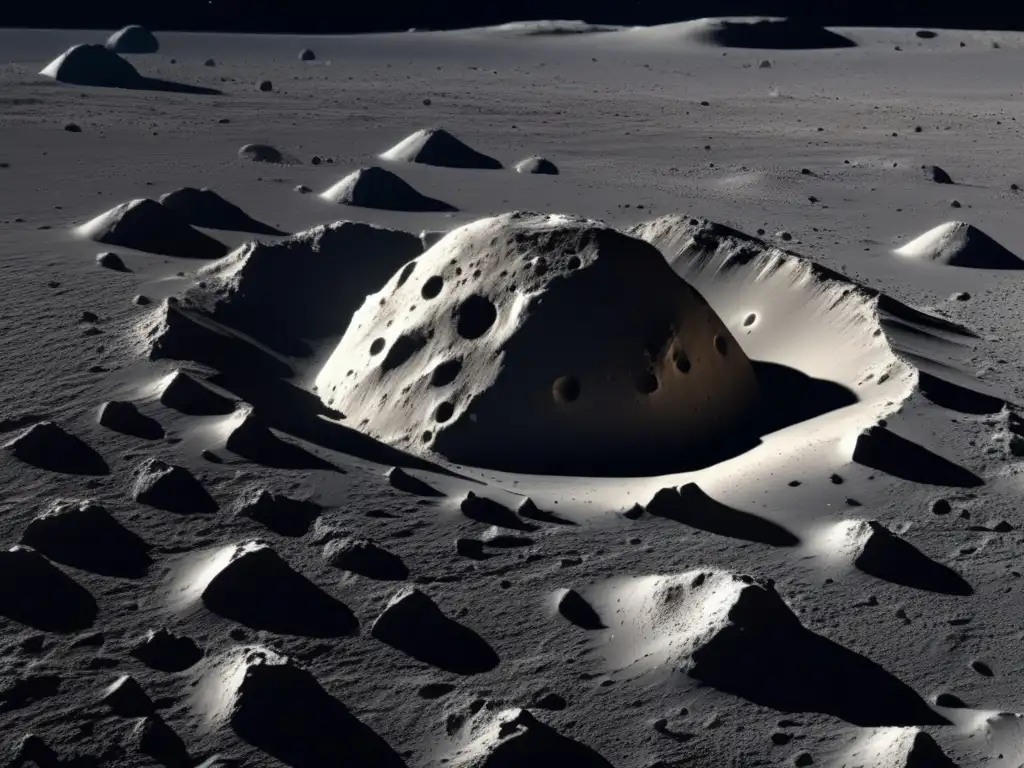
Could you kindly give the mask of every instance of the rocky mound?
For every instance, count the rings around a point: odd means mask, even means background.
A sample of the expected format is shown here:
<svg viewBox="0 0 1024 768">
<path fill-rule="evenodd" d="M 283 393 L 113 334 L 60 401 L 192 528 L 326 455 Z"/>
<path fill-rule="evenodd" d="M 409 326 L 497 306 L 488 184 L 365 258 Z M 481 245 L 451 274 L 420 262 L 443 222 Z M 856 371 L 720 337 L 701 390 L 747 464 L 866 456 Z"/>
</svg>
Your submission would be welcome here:
<svg viewBox="0 0 1024 768">
<path fill-rule="evenodd" d="M 572 589 L 562 589 L 556 595 L 556 604 L 558 612 L 567 620 L 583 629 L 590 630 L 604 629 L 605 625 L 593 607 L 580 593 Z"/>
<path fill-rule="evenodd" d="M 315 53 L 310 49 L 306 48 L 299 52 L 299 59 L 302 61 L 311 61 L 316 59 Z"/>
<path fill-rule="evenodd" d="M 184 467 L 169 464 L 159 459 L 148 459 L 139 466 L 132 493 L 132 497 L 136 502 L 179 514 L 205 514 L 215 512 L 219 506 L 202 484 Z"/>
<path fill-rule="evenodd" d="M 266 648 L 248 647 L 229 652 L 201 678 L 196 690 L 194 705 L 202 713 L 206 728 L 230 727 L 237 735 L 285 764 L 299 768 L 334 765 L 371 766 L 382 768 L 405 768 L 405 763 L 381 738 L 349 712 L 343 704 L 325 691 L 313 676 L 290 659 Z"/>
<path fill-rule="evenodd" d="M 124 272 L 129 272 L 131 271 L 125 264 L 123 260 L 118 254 L 111 252 L 102 252 L 96 256 L 96 261 L 97 265 L 113 271 Z"/>
<path fill-rule="evenodd" d="M 657 40 L 665 38 L 694 42 L 715 47 L 776 50 L 806 50 L 856 47 L 856 43 L 848 38 L 812 22 L 794 18 L 738 18 L 708 18 L 647 28 L 636 28 L 627 32 Z"/>
<path fill-rule="evenodd" d="M 548 159 L 538 156 L 533 156 L 523 160 L 516 164 L 515 169 L 518 173 L 527 174 L 558 175 L 559 171 L 556 165 Z"/>
<path fill-rule="evenodd" d="M 733 336 L 698 293 L 674 274 L 657 249 L 593 221 L 561 216 L 514 213 L 478 221 L 456 230 L 393 276 L 379 293 L 369 296 L 315 382 L 321 399 L 374 437 L 411 451 L 435 451 L 454 462 L 524 472 L 579 474 L 650 474 L 651 467 L 728 440 L 757 400 L 757 384 L 751 364 Z M 617 296 L 617 310 L 610 313 L 606 296 Z"/>
<path fill-rule="evenodd" d="M 875 577 L 910 587 L 948 594 L 969 595 L 973 593 L 971 587 L 953 570 L 930 559 L 909 543 L 876 521 L 853 520 L 839 523 L 831 536 L 833 552 L 849 558 L 858 569 Z"/>
<path fill-rule="evenodd" d="M 377 166 L 371 166 L 354 171 L 319 196 L 329 202 L 354 206 L 396 211 L 419 212 L 454 211 L 455 208 L 443 202 L 424 196 L 393 172 Z"/>
<path fill-rule="evenodd" d="M 485 722 L 472 728 L 473 741 L 452 756 L 448 762 L 461 768 L 521 768 L 525 766 L 545 767 L 562 765 L 583 768 L 610 768 L 611 764 L 592 749 L 577 741 L 563 735 L 539 720 L 528 709 L 508 709 L 492 717 L 488 711 L 480 714 Z"/>
<path fill-rule="evenodd" d="M 168 376 L 162 387 L 160 398 L 162 404 L 186 414 L 199 416 L 210 415 L 227 415 L 235 410 L 235 401 L 221 395 L 205 383 L 185 371 L 179 370 Z"/>
<path fill-rule="evenodd" d="M 94 44 L 80 44 L 70 48 L 47 65 L 39 74 L 61 82 L 86 86 L 132 88 L 137 86 L 142 82 L 142 78 L 132 65 L 115 53 L 102 45 Z"/>
<path fill-rule="evenodd" d="M 90 501 L 60 501 L 31 521 L 22 534 L 21 543 L 30 546 L 57 562 L 80 569 L 113 577 L 136 578 L 145 576 L 151 563 L 149 547 L 143 539 L 123 526 L 105 507 Z"/>
<path fill-rule="evenodd" d="M 329 541 L 323 550 L 323 558 L 332 566 L 374 579 L 383 580 L 405 580 L 409 574 L 408 569 L 399 557 L 369 539 L 348 538 Z"/>
<path fill-rule="evenodd" d="M 460 509 L 463 515 L 470 519 L 483 524 L 516 530 L 529 531 L 534 531 L 537 527 L 523 520 L 509 507 L 490 498 L 478 496 L 470 490 L 460 503 Z"/>
<path fill-rule="evenodd" d="M 793 546 L 799 543 L 799 539 L 782 526 L 753 514 L 719 503 L 710 497 L 694 482 L 678 488 L 669 486 L 658 491 L 647 505 L 646 509 L 653 516 L 667 518 L 692 527 L 725 536 L 777 546 Z"/>
<path fill-rule="evenodd" d="M 316 227 L 278 242 L 248 242 L 223 259 L 201 270 L 198 276 L 205 286 L 196 288 L 185 297 L 187 301 L 201 308 L 216 320 L 241 331 L 280 351 L 298 354 L 309 351 L 302 340 L 344 334 L 355 311 L 371 292 L 379 289 L 396 270 L 423 252 L 419 240 L 412 234 L 361 223 L 343 221 Z"/>
<path fill-rule="evenodd" d="M 131 731 L 128 747 L 130 751 L 146 756 L 160 765 L 170 768 L 188 768 L 192 763 L 186 746 L 180 736 L 157 714 L 152 714 L 137 720 Z"/>
<path fill-rule="evenodd" d="M 153 713 L 155 708 L 153 702 L 143 688 L 135 678 L 129 675 L 123 675 L 105 688 L 100 697 L 100 701 L 108 707 L 115 716 L 130 718 L 145 717 Z"/>
<path fill-rule="evenodd" d="M 238 151 L 238 157 L 242 159 L 254 162 L 259 162 L 275 164 L 298 164 L 298 159 L 270 145 L 255 143 L 257 144 L 247 144 L 241 147 Z"/>
<path fill-rule="evenodd" d="M 209 188 L 200 188 L 184 187 L 162 195 L 159 199 L 160 204 L 176 213 L 184 220 L 194 226 L 214 229 L 235 231 L 266 235 L 282 235 L 281 231 L 254 219 L 237 206 L 231 203 Z"/>
<path fill-rule="evenodd" d="M 195 229 L 176 213 L 157 202 L 146 198 L 140 198 L 118 205 L 78 227 L 75 232 L 78 236 L 109 245 L 169 256 L 209 259 L 222 257 L 228 251 L 224 244 Z"/>
<path fill-rule="evenodd" d="M 100 455 L 82 440 L 51 421 L 43 421 L 33 425 L 4 444 L 4 449 L 22 461 L 37 467 L 51 471 L 71 474 L 104 475 L 109 474 L 109 467 Z"/>
<path fill-rule="evenodd" d="M 232 545 L 204 556 L 198 566 L 184 573 L 175 588 L 175 598 L 182 607 L 198 601 L 214 613 L 252 628 L 285 634 L 312 637 L 337 637 L 353 633 L 358 627 L 357 619 L 348 608 L 290 567 L 269 545 L 258 541 L 250 541 L 236 546 Z"/>
<path fill-rule="evenodd" d="M 163 438 L 165 434 L 163 428 L 156 420 L 141 413 L 134 403 L 126 401 L 108 401 L 101 406 L 98 419 L 99 424 L 115 431 L 149 440 L 157 440 Z"/>
<path fill-rule="evenodd" d="M 467 675 L 481 673 L 494 668 L 499 662 L 498 656 L 486 641 L 469 628 L 447 617 L 428 595 L 415 588 L 407 588 L 394 596 L 371 627 L 372 636 L 422 662 L 459 674 Z"/>
<path fill-rule="evenodd" d="M 235 515 L 256 521 L 278 534 L 286 536 L 296 537 L 305 535 L 321 513 L 321 506 L 306 500 L 295 499 L 263 489 L 254 492 L 240 499 Z"/>
<path fill-rule="evenodd" d="M 928 231 L 896 250 L 896 254 L 905 258 L 960 267 L 987 269 L 1018 270 L 1024 268 L 1024 263 L 1020 258 L 977 228 L 963 221 L 952 221 L 940 225 Z"/>
<path fill-rule="evenodd" d="M 66 633 L 84 630 L 93 625 L 98 609 L 95 600 L 89 592 L 34 549 L 21 545 L 17 545 L 0 553 L 0 616 L 43 631 Z"/>
<path fill-rule="evenodd" d="M 131 647 L 130 654 L 151 668 L 170 673 L 180 672 L 190 668 L 200 661 L 205 654 L 191 637 L 177 635 L 166 629 L 149 631 Z"/>
<path fill-rule="evenodd" d="M 151 31 L 139 25 L 129 25 L 115 32 L 107 39 L 106 48 L 117 53 L 132 54 L 143 54 L 156 53 L 159 49 L 159 44 L 157 39 Z"/>
<path fill-rule="evenodd" d="M 418 130 L 379 156 L 384 160 L 398 162 L 411 162 L 443 167 L 469 169 L 499 169 L 503 167 L 499 161 L 476 151 L 442 128 L 431 128 Z"/>
</svg>

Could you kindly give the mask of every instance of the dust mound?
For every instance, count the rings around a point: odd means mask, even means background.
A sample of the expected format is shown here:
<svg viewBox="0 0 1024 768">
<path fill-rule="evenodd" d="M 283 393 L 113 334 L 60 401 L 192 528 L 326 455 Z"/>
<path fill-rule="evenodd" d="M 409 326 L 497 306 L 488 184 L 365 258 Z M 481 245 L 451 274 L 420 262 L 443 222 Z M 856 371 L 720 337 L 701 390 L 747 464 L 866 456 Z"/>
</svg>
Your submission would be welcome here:
<svg viewBox="0 0 1024 768">
<path fill-rule="evenodd" d="M 329 202 L 354 206 L 387 210 L 412 212 L 453 211 L 453 207 L 443 202 L 424 196 L 393 172 L 377 166 L 371 166 L 354 171 L 319 196 Z"/>
<path fill-rule="evenodd" d="M 382 160 L 401 162 L 412 162 L 435 166 L 468 169 L 499 169 L 503 167 L 499 161 L 476 151 L 442 128 L 431 128 L 418 130 L 379 156 Z"/>
<path fill-rule="evenodd" d="M 950 175 L 945 170 L 940 167 L 932 165 L 922 166 L 922 169 L 926 178 L 931 181 L 941 184 L 952 184 L 954 183 Z"/>
<path fill-rule="evenodd" d="M 312 50 L 307 48 L 302 50 L 299 54 L 299 59 L 302 61 L 311 61 L 316 59 L 316 55 Z"/>
<path fill-rule="evenodd" d="M 489 525 L 517 530 L 529 531 L 536 530 L 535 526 L 524 521 L 510 508 L 498 502 L 486 497 L 479 497 L 470 490 L 460 503 L 460 509 L 465 516 L 472 520 Z"/>
<path fill-rule="evenodd" d="M 983 480 L 970 471 L 883 427 L 876 425 L 862 431 L 857 435 L 852 457 L 853 461 L 913 482 L 956 487 L 976 487 L 984 484 Z"/>
<path fill-rule="evenodd" d="M 148 695 L 136 679 L 129 675 L 123 675 L 105 689 L 101 695 L 100 701 L 109 707 L 115 715 L 128 718 L 145 717 L 154 712 L 154 704 Z"/>
<path fill-rule="evenodd" d="M 301 447 L 285 440 L 275 434 L 264 420 L 249 406 L 242 409 L 242 418 L 228 435 L 225 447 L 230 451 L 249 460 L 266 466 L 287 469 L 333 469 L 332 465 Z"/>
<path fill-rule="evenodd" d="M 159 46 L 157 39 L 150 30 L 138 25 L 129 25 L 113 33 L 106 41 L 106 48 L 117 53 L 134 54 L 146 54 L 158 52 Z"/>
<path fill-rule="evenodd" d="M 255 162 L 259 162 L 277 164 L 296 164 L 296 159 L 276 148 L 272 146 L 264 144 L 248 144 L 241 147 L 238 151 L 239 158 Z"/>
<path fill-rule="evenodd" d="M 169 464 L 159 459 L 149 459 L 139 466 L 131 497 L 136 501 L 163 510 L 180 514 L 199 514 L 216 512 L 218 506 L 200 482 L 184 467 Z"/>
<path fill-rule="evenodd" d="M 313 675 L 288 658 L 265 648 L 247 647 L 230 652 L 204 675 L 196 689 L 195 702 L 204 715 L 207 728 L 230 727 L 239 737 L 293 768 L 320 768 L 331 765 L 372 766 L 382 768 L 405 768 L 405 764 L 386 742 L 360 721 L 338 700 L 325 691 Z"/>
<path fill-rule="evenodd" d="M 139 578 L 146 574 L 151 563 L 148 544 L 136 534 L 126 528 L 104 507 L 91 501 L 59 501 L 31 521 L 22 534 L 21 543 L 30 546 L 53 560 L 62 564 L 103 575 L 126 578 Z"/>
<path fill-rule="evenodd" d="M 940 225 L 926 232 L 895 251 L 901 257 L 921 261 L 929 261 L 952 266 L 973 268 L 1015 270 L 1024 269 L 1024 263 L 1020 258 L 977 228 L 963 221 L 952 221 Z"/>
<path fill-rule="evenodd" d="M 98 611 L 96 602 L 89 592 L 34 549 L 21 545 L 17 545 L 0 553 L 0 615 L 12 620 L 43 631 L 66 633 L 84 630 L 92 626 Z"/>
<path fill-rule="evenodd" d="M 439 497 L 444 495 L 425 482 L 415 477 L 399 467 L 393 467 L 385 474 L 391 486 L 404 492 L 427 497 Z"/>
<path fill-rule="evenodd" d="M 557 597 L 557 609 L 562 616 L 572 623 L 584 629 L 591 630 L 604 629 L 605 625 L 598 614 L 586 599 L 575 590 L 570 589 L 561 590 Z"/>
<path fill-rule="evenodd" d="M 180 672 L 190 668 L 200 661 L 205 654 L 190 637 L 176 635 L 164 628 L 157 630 L 151 630 L 131 647 L 130 654 L 151 668 L 170 673 Z"/>
<path fill-rule="evenodd" d="M 850 753 L 851 764 L 856 764 L 868 768 L 956 768 L 956 764 L 947 757 L 931 735 L 916 727 L 889 727 L 876 729 L 866 737 L 858 740 L 858 744 Z"/>
<path fill-rule="evenodd" d="M 78 236 L 109 245 L 133 249 L 145 252 L 178 257 L 210 259 L 222 257 L 228 251 L 224 244 L 195 229 L 176 213 L 153 200 L 146 198 L 140 198 L 116 206 L 78 227 L 75 231 Z"/>
<path fill-rule="evenodd" d="M 117 54 L 102 45 L 94 44 L 80 44 L 70 48 L 46 66 L 39 74 L 61 82 L 79 85 L 105 87 L 123 87 L 128 88 L 136 86 L 143 80 L 132 65 Z"/>
<path fill-rule="evenodd" d="M 164 405 L 189 415 L 225 415 L 235 411 L 235 402 L 217 393 L 206 384 L 184 371 L 179 370 L 168 376 L 161 390 L 160 402 Z"/>
<path fill-rule="evenodd" d="M 780 711 L 828 713 L 858 725 L 888 725 L 937 724 L 946 722 L 916 693 L 873 662 L 804 628 L 771 583 L 708 568 L 679 574 L 614 579 L 594 593 L 609 626 L 609 641 L 604 651 L 611 669 L 634 674 L 682 672 L 719 690 Z"/>
<path fill-rule="evenodd" d="M 563 216 L 514 213 L 481 220 L 457 229 L 393 276 L 379 292 L 368 297 L 315 382 L 320 397 L 375 438 L 414 452 L 434 451 L 454 462 L 521 472 L 569 474 L 651 474 L 652 465 L 670 466 L 682 456 L 728 440 L 745 420 L 759 393 L 752 365 L 733 336 L 698 293 L 675 274 L 656 248 L 593 221 Z M 606 296 L 617 295 L 616 312 L 609 312 Z"/>
<path fill-rule="evenodd" d="M 445 616 L 432 599 L 418 589 L 408 588 L 396 594 L 373 624 L 371 630 L 372 636 L 420 661 L 458 674 L 469 675 L 485 672 L 496 667 L 500 659 L 491 647 L 471 629 Z"/>
<path fill-rule="evenodd" d="M 861 571 L 885 580 L 911 587 L 945 594 L 970 595 L 974 591 L 955 571 L 930 559 L 909 543 L 876 521 L 853 520 L 839 523 L 833 536 L 838 550 L 851 558 L 854 565 Z"/>
<path fill-rule="evenodd" d="M 241 499 L 236 511 L 236 515 L 248 518 L 260 523 L 280 535 L 295 537 L 305 535 L 318 517 L 322 508 L 313 502 L 292 498 L 271 492 L 265 489 L 261 489 Z"/>
<path fill-rule="evenodd" d="M 559 171 L 556 165 L 551 161 L 539 156 L 534 156 L 525 159 L 516 164 L 515 169 L 518 173 L 527 174 L 558 175 Z"/>
<path fill-rule="evenodd" d="M 35 424 L 3 445 L 5 450 L 24 462 L 49 471 L 72 474 L 105 475 L 109 473 L 109 467 L 99 454 L 79 438 L 65 431 L 62 427 L 50 421 L 43 421 Z"/>
<path fill-rule="evenodd" d="M 812 22 L 789 18 L 708 18 L 647 28 L 638 28 L 628 32 L 658 38 L 668 36 L 685 41 L 692 41 L 715 47 L 782 50 L 806 50 L 856 47 L 856 43 L 850 39 Z"/>
<path fill-rule="evenodd" d="M 268 235 L 281 235 L 281 231 L 254 219 L 237 206 L 231 203 L 209 188 L 200 188 L 184 187 L 162 195 L 158 201 L 166 208 L 175 212 L 183 219 L 193 226 L 222 230 L 226 230 Z"/>
<path fill-rule="evenodd" d="M 99 424 L 115 431 L 149 440 L 156 440 L 164 437 L 164 430 L 156 420 L 141 413 L 134 403 L 125 401 L 108 401 L 102 405 L 98 418 Z"/>
<path fill-rule="evenodd" d="M 176 589 L 177 594 L 185 604 L 198 600 L 209 610 L 223 617 L 255 629 L 307 637 L 337 637 L 350 634 L 358 628 L 358 621 L 349 609 L 292 568 L 268 545 L 258 540 L 229 546 L 204 557 L 197 567 L 184 574 Z"/>
<path fill-rule="evenodd" d="M 408 569 L 399 557 L 369 539 L 350 539 L 332 539 L 324 548 L 323 557 L 332 566 L 378 580 L 405 580 L 409 574 Z"/>
<path fill-rule="evenodd" d="M 473 731 L 475 738 L 465 747 L 451 757 L 450 763 L 461 768 L 520 768 L 525 765 L 541 767 L 563 765 L 584 768 L 610 768 L 611 764 L 592 749 L 582 743 L 558 733 L 555 729 L 540 721 L 528 709 L 510 709 L 501 712 Z"/>
<path fill-rule="evenodd" d="M 412 234 L 361 223 L 343 221 L 316 227 L 278 242 L 251 242 L 243 245 L 224 258 L 200 270 L 199 275 L 205 286 L 189 292 L 185 299 L 201 307 L 215 320 L 241 331 L 284 353 L 304 354 L 309 352 L 303 341 L 344 334 L 355 311 L 371 292 L 379 289 L 396 270 L 423 252 L 419 240 Z"/>
</svg>

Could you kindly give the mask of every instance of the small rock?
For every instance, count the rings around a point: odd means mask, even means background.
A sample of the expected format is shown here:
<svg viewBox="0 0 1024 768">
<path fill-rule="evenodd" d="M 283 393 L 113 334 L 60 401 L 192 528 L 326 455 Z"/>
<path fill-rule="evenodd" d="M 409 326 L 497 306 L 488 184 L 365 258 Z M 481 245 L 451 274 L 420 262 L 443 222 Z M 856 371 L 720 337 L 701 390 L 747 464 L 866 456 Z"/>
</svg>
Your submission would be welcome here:
<svg viewBox="0 0 1024 768">
<path fill-rule="evenodd" d="M 299 59 L 302 61 L 310 61 L 315 60 L 316 57 L 314 52 L 310 49 L 307 48 L 302 50 L 299 55 Z"/>
<path fill-rule="evenodd" d="M 108 706 L 115 715 L 128 718 L 145 717 L 154 711 L 154 704 L 139 683 L 131 675 L 125 675 L 119 678 L 104 691 L 101 701 Z"/>
<path fill-rule="evenodd" d="M 953 294 L 952 298 L 957 301 L 967 301 L 971 299 L 971 294 L 968 292 L 960 292 Z"/>
<path fill-rule="evenodd" d="M 79 133 L 82 131 L 81 127 L 75 123 L 68 123 L 63 126 L 64 130 L 68 132 Z"/>
<path fill-rule="evenodd" d="M 554 711 L 560 711 L 566 709 L 567 703 L 563 697 L 555 693 L 547 693 L 537 697 L 534 702 L 533 706 L 544 709 Z"/>
<path fill-rule="evenodd" d="M 813 764 L 814 762 L 812 755 L 808 752 L 802 752 L 793 757 L 793 763 L 796 768 L 805 768 Z"/>
<path fill-rule="evenodd" d="M 136 295 L 133 299 L 133 304 L 140 306 L 146 306 L 152 303 L 149 297 L 139 294 L 141 295 Z"/>
<path fill-rule="evenodd" d="M 952 510 L 950 502 L 945 499 L 938 499 L 932 503 L 931 509 L 932 513 L 938 515 L 944 515 L 949 514 Z"/>
<path fill-rule="evenodd" d="M 262 92 L 269 92 L 273 90 L 273 85 L 271 81 L 267 80 L 260 80 L 257 85 L 258 90 Z"/>
<path fill-rule="evenodd" d="M 960 208 L 962 207 L 961 203 L 957 200 L 953 199 L 950 203 L 950 207 L 955 208 Z"/>
<path fill-rule="evenodd" d="M 131 271 L 126 266 L 120 256 L 112 252 L 105 252 L 96 255 L 96 263 L 100 266 L 114 271 L 127 272 Z"/>
<path fill-rule="evenodd" d="M 312 190 L 308 186 L 301 184 L 294 187 L 294 191 L 301 194 L 309 194 Z"/>
<path fill-rule="evenodd" d="M 204 66 L 211 67 L 217 66 L 216 65 L 216 63 L 214 59 L 210 58 L 211 59 L 207 59 L 204 63 Z"/>
<path fill-rule="evenodd" d="M 432 102 L 430 98 L 424 98 L 422 103 L 426 106 L 431 106 Z"/>
<path fill-rule="evenodd" d="M 458 537 L 455 542 L 457 552 L 461 555 L 472 559 L 481 560 L 488 557 L 483 548 L 483 542 L 479 540 L 465 537 Z"/>
</svg>

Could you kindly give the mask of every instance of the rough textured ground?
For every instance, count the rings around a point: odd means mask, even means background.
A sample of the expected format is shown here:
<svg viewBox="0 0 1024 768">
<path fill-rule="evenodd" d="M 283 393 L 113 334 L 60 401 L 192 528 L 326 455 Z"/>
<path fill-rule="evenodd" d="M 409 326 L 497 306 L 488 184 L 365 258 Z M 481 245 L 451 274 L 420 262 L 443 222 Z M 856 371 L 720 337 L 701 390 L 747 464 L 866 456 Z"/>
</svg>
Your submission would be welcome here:
<svg viewBox="0 0 1024 768">
<path fill-rule="evenodd" d="M 0 30 L 0 363 L 0 441 L 50 420 L 100 454 L 102 467 L 49 427 L 33 435 L 60 455 L 41 462 L 30 439 L 0 456 L 0 544 L 33 546 L 0 557 L 0 749 L 50 765 L 197 765 L 217 754 L 253 765 L 579 764 L 620 766 L 907 765 L 1018 766 L 1024 763 L 1022 629 L 1019 399 L 1022 344 L 1020 273 L 899 260 L 893 250 L 946 221 L 964 220 L 1018 256 L 1024 252 L 1019 166 L 1022 36 L 1008 33 L 842 29 L 857 46 L 818 51 L 724 48 L 677 29 L 551 35 L 512 29 L 329 38 L 256 37 L 158 33 L 160 53 L 128 56 L 150 89 L 93 88 L 52 82 L 36 73 L 74 43 L 103 42 L 108 33 Z M 278 428 L 316 411 L 316 401 L 186 365 L 272 421 L 283 450 L 259 419 L 202 399 L 192 414 L 160 403 L 161 383 L 179 364 L 147 360 L 141 335 L 166 297 L 184 294 L 204 262 L 82 241 L 72 230 L 119 203 L 207 186 L 259 222 L 290 234 L 344 218 L 420 233 L 518 209 L 581 215 L 624 229 L 665 214 L 701 217 L 765 239 L 899 302 L 864 316 L 890 345 L 874 351 L 861 324 L 830 321 L 831 294 L 755 275 L 722 281 L 682 260 L 673 267 L 702 291 L 751 356 L 852 388 L 857 402 L 805 419 L 746 454 L 687 475 L 631 478 L 540 478 L 427 464 L 338 427 L 317 444 Z M 458 212 L 408 213 L 332 204 L 295 187 L 321 192 L 418 129 L 441 125 L 505 170 L 454 169 L 410 163 L 388 165 L 421 194 L 451 204 Z M 1010 404 L 926 391 L 917 371 L 931 371 Z M 891 354 L 899 371 L 880 398 L 856 388 L 863 378 Z M 243 144 L 269 144 L 299 163 L 260 163 L 237 155 Z M 309 387 L 336 338 L 296 364 L 298 387 Z M 555 162 L 559 176 L 516 174 L 515 163 L 536 154 Z M 243 232 L 202 229 L 232 249 L 253 237 Z M 103 269 L 95 257 L 115 250 L 130 271 Z M 748 311 L 764 316 L 766 335 L 743 331 Z M 956 327 L 906 314 L 904 304 L 950 320 Z M 955 183 L 937 184 L 921 166 L 941 166 Z M 924 447 L 953 465 L 909 461 Z M 524 495 L 540 509 L 515 514 Z"/>
</svg>

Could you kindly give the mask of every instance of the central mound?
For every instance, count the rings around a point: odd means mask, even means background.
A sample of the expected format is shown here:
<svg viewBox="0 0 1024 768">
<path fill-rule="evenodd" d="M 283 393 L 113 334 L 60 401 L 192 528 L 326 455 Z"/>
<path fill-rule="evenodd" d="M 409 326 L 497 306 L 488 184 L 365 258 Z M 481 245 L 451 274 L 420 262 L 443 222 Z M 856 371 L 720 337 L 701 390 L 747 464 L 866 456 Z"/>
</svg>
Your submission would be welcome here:
<svg viewBox="0 0 1024 768">
<path fill-rule="evenodd" d="M 460 228 L 396 273 L 382 290 L 368 297 L 315 382 L 320 398 L 374 437 L 410 450 L 436 452 L 457 463 L 535 473 L 600 474 L 642 473 L 669 457 L 681 457 L 726 442 L 757 402 L 758 388 L 750 360 L 705 300 L 672 270 L 655 247 L 593 221 L 563 216 L 513 213 L 478 221 Z"/>
<path fill-rule="evenodd" d="M 70 48 L 47 65 L 39 74 L 61 82 L 88 86 L 111 87 L 132 87 L 138 84 L 142 79 L 134 67 L 112 50 L 97 44 L 80 44 Z"/>
<path fill-rule="evenodd" d="M 441 128 L 431 128 L 418 130 L 379 156 L 383 160 L 403 162 L 412 162 L 436 166 L 470 169 L 501 169 L 502 165 L 499 161 L 476 151 L 447 131 Z"/>
<path fill-rule="evenodd" d="M 113 33 L 108 39 L 106 43 L 107 48 L 118 53 L 137 54 L 143 54 L 156 53 L 159 48 L 159 43 L 151 31 L 139 25 L 129 25 Z"/>
<path fill-rule="evenodd" d="M 1024 261 L 982 231 L 964 221 L 952 221 L 940 225 L 926 232 L 895 251 L 896 255 L 919 261 L 930 261 L 951 266 L 987 269 L 1024 269 Z"/>
</svg>

